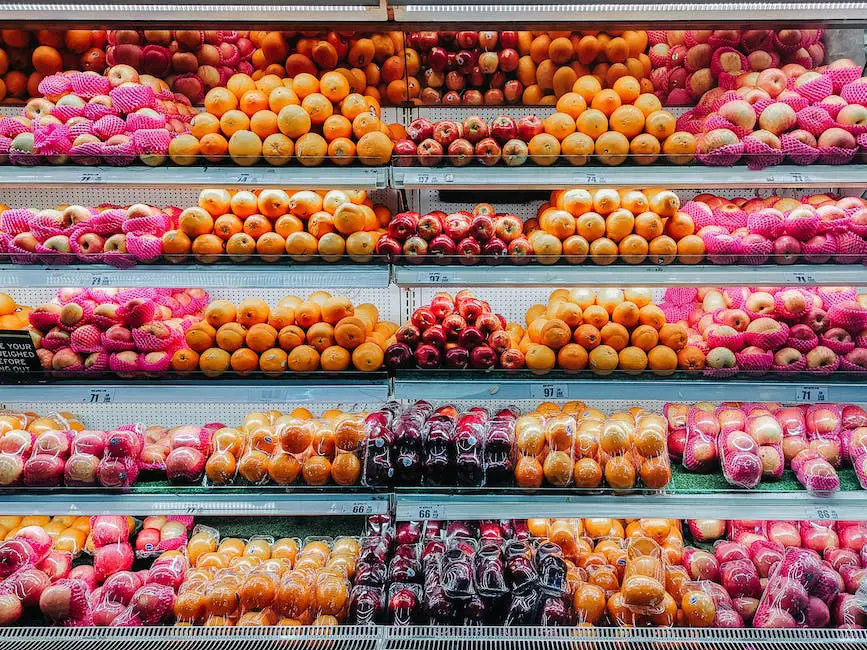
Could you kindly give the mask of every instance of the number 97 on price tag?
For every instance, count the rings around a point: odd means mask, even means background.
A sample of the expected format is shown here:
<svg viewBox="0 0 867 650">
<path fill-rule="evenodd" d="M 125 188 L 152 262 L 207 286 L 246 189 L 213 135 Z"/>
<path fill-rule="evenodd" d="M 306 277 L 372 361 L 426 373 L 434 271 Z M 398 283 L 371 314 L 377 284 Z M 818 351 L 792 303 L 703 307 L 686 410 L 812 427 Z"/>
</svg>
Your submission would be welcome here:
<svg viewBox="0 0 867 650">
<path fill-rule="evenodd" d="M 561 383 L 542 383 L 531 385 L 530 392 L 530 398 L 535 399 L 552 400 L 569 399 L 569 388 L 567 384 Z"/>
</svg>

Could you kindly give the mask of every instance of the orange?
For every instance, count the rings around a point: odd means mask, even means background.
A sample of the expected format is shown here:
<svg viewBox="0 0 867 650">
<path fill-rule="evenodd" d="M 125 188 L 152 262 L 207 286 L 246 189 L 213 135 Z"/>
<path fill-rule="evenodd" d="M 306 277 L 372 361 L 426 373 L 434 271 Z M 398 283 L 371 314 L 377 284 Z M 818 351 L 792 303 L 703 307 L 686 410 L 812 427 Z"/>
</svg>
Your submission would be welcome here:
<svg viewBox="0 0 867 650">
<path fill-rule="evenodd" d="M 390 138 L 384 133 L 378 131 L 365 134 L 358 140 L 357 147 L 357 152 L 359 160 L 366 165 L 376 165 L 378 166 L 387 164 L 391 158 L 393 148 L 393 144 Z"/>
<path fill-rule="evenodd" d="M 648 325 L 657 330 L 661 330 L 666 323 L 665 315 L 661 308 L 656 305 L 650 304 L 640 307 L 639 314 L 639 322 L 643 325 Z"/>
<path fill-rule="evenodd" d="M 616 109 L 622 105 L 621 97 L 612 89 L 604 89 L 595 95 L 590 103 L 591 108 L 599 110 L 607 116 L 611 116 Z"/>
<path fill-rule="evenodd" d="M 619 366 L 628 374 L 634 375 L 639 374 L 646 368 L 648 362 L 646 352 L 637 346 L 629 346 L 619 352 Z"/>
<path fill-rule="evenodd" d="M 658 158 L 661 148 L 659 141 L 653 136 L 646 133 L 642 133 L 632 139 L 629 146 L 631 158 L 634 163 L 644 165 L 649 164 L 653 164 Z"/>
<path fill-rule="evenodd" d="M 649 241 L 663 233 L 663 223 L 658 214 L 650 211 L 639 213 L 635 218 L 634 223 L 634 230 L 636 234 Z"/>
<path fill-rule="evenodd" d="M 190 123 L 191 131 L 192 135 L 200 139 L 204 136 L 210 133 L 218 133 L 220 130 L 220 125 L 219 118 L 214 114 L 207 112 L 202 112 L 194 116 Z"/>
<path fill-rule="evenodd" d="M 268 99 L 268 106 L 270 110 L 278 114 L 285 106 L 292 105 L 300 105 L 300 100 L 291 88 L 283 86 L 271 90 Z"/>
<path fill-rule="evenodd" d="M 676 125 L 676 121 L 672 114 L 667 111 L 661 110 L 656 110 L 646 115 L 645 128 L 646 132 L 660 141 L 663 141 L 675 132 Z"/>
<path fill-rule="evenodd" d="M 249 166 L 255 164 L 261 158 L 262 148 L 262 142 L 259 136 L 248 130 L 239 130 L 233 134 L 229 140 L 229 154 L 233 162 L 238 165 L 245 166 Z"/>
<path fill-rule="evenodd" d="M 277 115 L 269 110 L 259 110 L 252 115 L 249 123 L 249 127 L 255 134 L 264 139 L 273 134 L 278 133 L 277 119 Z"/>
<path fill-rule="evenodd" d="M 323 95 L 319 93 L 311 93 L 303 98 L 301 106 L 309 115 L 313 125 L 322 125 L 326 119 L 333 114 L 334 107 L 332 103 Z"/>
<path fill-rule="evenodd" d="M 182 134 L 173 138 L 169 145 L 168 152 L 169 156 L 174 163 L 180 165 L 189 165 L 194 164 L 200 151 L 200 144 L 198 140 L 190 134 Z"/>
<path fill-rule="evenodd" d="M 602 89 L 599 79 L 591 75 L 585 75 L 578 78 L 573 85 L 572 91 L 582 96 L 588 105 L 593 99 Z M 582 58 L 581 63 L 590 63 Z M 579 48 L 579 58 L 581 57 Z"/>
<path fill-rule="evenodd" d="M 256 87 L 255 83 L 250 76 L 242 73 L 236 73 L 230 77 L 226 84 L 226 88 L 236 96 L 239 100 L 247 91 L 256 90 Z"/>
<path fill-rule="evenodd" d="M 575 121 L 568 113 L 557 112 L 547 117 L 543 121 L 544 132 L 553 135 L 556 139 L 561 141 L 576 130 Z"/>
<path fill-rule="evenodd" d="M 631 212 L 622 208 L 618 208 L 609 214 L 606 218 L 606 236 L 615 242 L 619 242 L 632 232 L 635 220 Z"/>
<path fill-rule="evenodd" d="M 269 109 L 268 99 L 267 95 L 262 90 L 256 89 L 246 90 L 240 98 L 239 103 L 239 109 L 249 116 L 253 116 L 258 111 Z"/>
<path fill-rule="evenodd" d="M 616 368 L 619 361 L 618 352 L 613 348 L 607 345 L 600 345 L 592 350 L 589 354 L 589 366 L 596 375 L 608 375 Z"/>
<path fill-rule="evenodd" d="M 302 73 L 295 76 L 292 80 L 291 88 L 301 100 L 310 95 L 319 91 L 320 87 L 318 79 L 314 75 L 307 73 Z"/>
<path fill-rule="evenodd" d="M 610 127 L 628 138 L 632 138 L 639 134 L 643 131 L 645 119 L 643 113 L 636 107 L 629 105 L 624 105 L 615 109 L 609 118 Z"/>
<path fill-rule="evenodd" d="M 696 235 L 691 234 L 684 237 L 677 242 L 677 246 L 678 260 L 684 264 L 698 264 L 704 259 L 705 247 L 702 238 Z"/>
<path fill-rule="evenodd" d="M 379 370 L 383 364 L 384 358 L 384 353 L 382 349 L 374 343 L 369 342 L 365 342 L 353 350 L 352 355 L 353 366 L 360 371 L 366 372 Z"/>
<path fill-rule="evenodd" d="M 315 133 L 307 133 L 298 138 L 295 144 L 296 155 L 300 163 L 305 166 L 318 166 L 323 162 L 327 154 L 327 142 L 319 135 Z"/>
<path fill-rule="evenodd" d="M 292 160 L 294 152 L 294 145 L 293 141 L 281 133 L 272 133 L 265 138 L 262 144 L 262 154 L 265 161 L 272 165 L 278 166 L 286 164 Z"/>
<path fill-rule="evenodd" d="M 678 365 L 678 359 L 677 355 L 673 349 L 664 345 L 657 345 L 647 353 L 648 361 L 648 365 L 655 374 L 664 376 L 672 374 Z"/>
<path fill-rule="evenodd" d="M 299 105 L 294 105 L 290 104 L 282 108 L 278 114 L 277 121 L 278 127 L 281 133 L 291 138 L 298 138 L 309 132 L 312 124 L 311 118 L 308 112 Z"/>
<path fill-rule="evenodd" d="M 641 94 L 640 84 L 636 78 L 632 76 L 624 76 L 617 79 L 613 84 L 612 88 L 619 96 L 623 104 L 632 104 Z"/>
<path fill-rule="evenodd" d="M 271 348 L 262 353 L 259 361 L 261 370 L 267 375 L 272 376 L 278 376 L 287 370 L 287 356 L 286 352 L 279 348 Z"/>
<path fill-rule="evenodd" d="M 224 135 L 230 138 L 235 132 L 249 128 L 250 123 L 249 117 L 241 110 L 233 109 L 224 113 L 220 119 L 220 127 Z"/>
<path fill-rule="evenodd" d="M 202 353 L 199 360 L 200 368 L 205 376 L 210 377 L 215 377 L 220 375 L 228 369 L 230 364 L 230 353 L 220 348 L 209 348 Z"/>
<path fill-rule="evenodd" d="M 629 342 L 629 332 L 623 325 L 615 322 L 608 322 L 600 329 L 600 334 L 603 345 L 609 346 L 615 350 L 619 351 L 626 347 Z"/>
<path fill-rule="evenodd" d="M 656 264 L 663 265 L 671 264 L 675 259 L 677 251 L 677 246 L 675 241 L 666 235 L 660 235 L 649 242 L 649 252 L 652 262 Z"/>
<path fill-rule="evenodd" d="M 577 129 L 582 133 L 589 136 L 595 140 L 603 134 L 607 132 L 609 124 L 606 114 L 599 110 L 594 108 L 594 109 L 585 110 L 578 118 L 576 122 Z"/>
<path fill-rule="evenodd" d="M 635 107 L 639 108 L 644 114 L 647 117 L 655 112 L 662 110 L 662 105 L 657 96 L 652 93 L 641 93 L 633 103 Z"/>
<path fill-rule="evenodd" d="M 622 164 L 626 159 L 629 149 L 629 142 L 624 134 L 614 131 L 610 131 L 603 134 L 596 140 L 595 147 L 595 151 L 599 160 L 602 164 L 614 166 Z"/>
<path fill-rule="evenodd" d="M 581 94 L 574 92 L 567 92 L 559 98 L 556 105 L 557 111 L 569 115 L 573 120 L 578 118 L 587 108 L 587 102 Z"/>
<path fill-rule="evenodd" d="M 581 345 L 574 343 L 570 343 L 560 348 L 557 354 L 557 363 L 558 367 L 575 371 L 581 370 L 586 367 L 589 358 L 586 349 Z"/>
<path fill-rule="evenodd" d="M 530 158 L 537 164 L 545 166 L 551 165 L 555 163 L 560 153 L 560 144 L 557 138 L 548 133 L 544 133 L 534 136 L 530 141 L 528 145 Z"/>
<path fill-rule="evenodd" d="M 696 137 L 686 131 L 678 131 L 667 137 L 663 144 L 662 150 L 668 161 L 674 164 L 680 165 L 687 164 L 695 158 L 697 143 Z"/>
<path fill-rule="evenodd" d="M 205 159 L 210 162 L 222 162 L 226 160 L 228 149 L 228 142 L 222 134 L 218 133 L 210 133 L 204 135 L 199 142 L 200 152 Z"/>
</svg>

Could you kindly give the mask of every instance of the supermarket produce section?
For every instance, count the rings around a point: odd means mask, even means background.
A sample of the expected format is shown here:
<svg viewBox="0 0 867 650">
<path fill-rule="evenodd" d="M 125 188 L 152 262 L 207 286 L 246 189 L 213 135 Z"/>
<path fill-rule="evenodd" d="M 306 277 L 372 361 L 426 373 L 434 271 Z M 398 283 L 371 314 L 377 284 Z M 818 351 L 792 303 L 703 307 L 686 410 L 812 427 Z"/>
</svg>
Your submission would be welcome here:
<svg viewBox="0 0 867 650">
<path fill-rule="evenodd" d="M 475 648 L 861 649 L 867 646 L 867 339 L 867 12 L 856 2 L 546 5 L 413 4 L 410 0 L 308 5 L 288 0 L 277 5 L 5 5 L 0 9 L 0 646 L 16 650 L 266 645 L 364 650 Z"/>
</svg>

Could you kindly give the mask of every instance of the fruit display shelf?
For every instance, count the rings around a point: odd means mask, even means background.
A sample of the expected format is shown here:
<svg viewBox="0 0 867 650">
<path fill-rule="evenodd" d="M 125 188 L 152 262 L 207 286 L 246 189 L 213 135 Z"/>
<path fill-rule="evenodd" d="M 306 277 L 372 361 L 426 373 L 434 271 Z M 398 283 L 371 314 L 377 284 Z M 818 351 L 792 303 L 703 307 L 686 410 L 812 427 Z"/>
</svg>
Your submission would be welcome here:
<svg viewBox="0 0 867 650">
<path fill-rule="evenodd" d="M 520 22 L 596 23 L 609 21 L 646 23 L 667 21 L 716 23 L 735 22 L 741 24 L 770 21 L 853 25 L 867 21 L 867 6 L 862 2 L 831 2 L 827 0 L 816 2 L 776 2 L 754 3 L 717 0 L 667 3 L 614 0 L 567 4 L 521 0 L 499 4 L 489 3 L 478 0 L 440 0 L 436 2 L 419 2 L 415 0 L 389 0 L 395 20 L 401 22 L 443 22 L 447 23 Z"/>
<path fill-rule="evenodd" d="M 693 650 L 714 650 L 723 647 L 733 650 L 770 646 L 779 650 L 801 650 L 806 647 L 839 650 L 861 648 L 867 641 L 867 631 L 859 629 L 780 629 L 662 628 L 501 627 L 412 626 L 402 627 L 368 626 L 312 627 L 91 627 L 13 627 L 0 630 L 0 640 L 6 648 L 17 650 L 77 650 L 84 643 L 99 647 L 122 647 L 129 650 L 145 650 L 157 644 L 181 648 L 211 650 L 248 645 L 279 644 L 286 647 L 327 647 L 334 650 L 438 650 L 451 647 L 496 648 L 503 650 L 566 650 L 587 645 L 635 650 L 651 647 L 687 647 Z"/>
<path fill-rule="evenodd" d="M 214 186 L 269 188 L 302 187 L 309 189 L 360 189 L 371 190 L 382 189 L 388 186 L 389 171 L 388 167 L 320 167 L 316 168 L 299 166 L 287 167 L 242 167 L 236 166 L 158 167 L 136 166 L 126 167 L 54 166 L 20 167 L 3 167 L 3 173 L 0 177 L 0 189 L 17 189 L 23 187 L 50 187 L 67 188 L 85 185 L 107 188 L 200 188 Z"/>
<path fill-rule="evenodd" d="M 125 403 L 260 403 L 315 403 L 347 401 L 347 397 L 357 402 L 380 402 L 388 399 L 389 385 L 385 373 L 369 373 L 363 378 L 347 378 L 322 373 L 305 378 L 272 380 L 235 380 L 171 379 L 103 382 L 88 380 L 43 384 L 3 384 L 2 400 L 11 402 L 108 404 Z"/>
<path fill-rule="evenodd" d="M 656 287 L 679 286 L 751 286 L 761 282 L 782 286 L 810 285 L 815 286 L 867 286 L 867 273 L 865 267 L 857 264 L 829 265 L 726 265 L 659 265 L 648 263 L 637 265 L 618 264 L 613 266 L 573 265 L 567 264 L 514 266 L 507 263 L 491 268 L 483 257 L 476 266 L 453 265 L 432 265 L 395 264 L 393 274 L 394 282 L 400 287 L 447 287 L 574 286 L 605 287 L 651 285 Z"/>
<path fill-rule="evenodd" d="M 533 166 L 511 167 L 391 167 L 391 186 L 400 189 L 444 189 L 461 190 L 484 188 L 501 189 L 559 189 L 572 186 L 600 186 L 622 188 L 665 186 L 680 189 L 735 188 L 747 189 L 792 187 L 805 188 L 858 188 L 867 185 L 865 165 L 853 164 L 844 166 L 822 165 L 801 166 L 782 165 L 761 170 L 750 170 L 746 166 L 728 167 L 689 166 L 681 167 L 659 165 L 642 167 L 625 165 L 620 167 Z"/>
<path fill-rule="evenodd" d="M 121 491 L 113 490 L 90 491 L 78 489 L 6 490 L 2 492 L 4 513 L 19 515 L 38 514 L 99 515 L 120 514 L 136 516 L 147 516 L 157 512 L 168 515 L 260 517 L 285 516 L 363 516 L 390 512 L 391 494 L 384 492 L 373 492 L 369 489 L 341 489 L 307 488 L 288 490 L 282 487 L 219 488 L 170 485 L 164 482 L 148 482 Z"/>
<path fill-rule="evenodd" d="M 154 2 L 127 4 L 97 1 L 71 4 L 47 1 L 35 3 L 8 2 L 0 6 L 0 16 L 4 22 L 16 21 L 39 22 L 90 22 L 121 21 L 125 22 L 152 21 L 179 24 L 258 22 L 276 22 L 280 21 L 303 22 L 353 22 L 384 21 L 388 18 L 384 0 L 355 0 L 351 3 L 340 0 L 326 0 L 312 3 L 301 0 L 272 0 L 243 4 L 218 0 L 209 2 L 193 2 L 182 5 L 161 0 Z"/>
<path fill-rule="evenodd" d="M 867 384 L 860 375 L 844 378 L 819 377 L 806 375 L 791 379 L 766 377 L 754 378 L 709 379 L 681 373 L 668 377 L 660 377 L 647 372 L 635 377 L 620 372 L 604 378 L 582 373 L 580 378 L 562 371 L 554 371 L 540 375 L 525 371 L 399 371 L 393 381 L 392 398 L 400 400 L 426 399 L 431 400 L 489 399 L 504 400 L 530 399 L 549 400 L 566 400 L 579 398 L 593 400 L 613 400 L 617 399 L 715 401 L 726 400 L 801 403 L 820 401 L 864 402 Z"/>
<path fill-rule="evenodd" d="M 139 266 L 129 269 L 120 269 L 105 265 L 77 265 L 46 267 L 39 265 L 0 265 L 0 286 L 7 287 L 167 287 L 173 287 L 181 276 L 186 282 L 202 288 L 305 288 L 319 285 L 324 286 L 354 288 L 387 288 L 390 281 L 390 268 L 383 264 L 332 264 L 279 266 L 275 265 L 230 265 L 222 266 L 157 264 Z M 841 281 L 831 284 L 855 284 Z"/>
</svg>

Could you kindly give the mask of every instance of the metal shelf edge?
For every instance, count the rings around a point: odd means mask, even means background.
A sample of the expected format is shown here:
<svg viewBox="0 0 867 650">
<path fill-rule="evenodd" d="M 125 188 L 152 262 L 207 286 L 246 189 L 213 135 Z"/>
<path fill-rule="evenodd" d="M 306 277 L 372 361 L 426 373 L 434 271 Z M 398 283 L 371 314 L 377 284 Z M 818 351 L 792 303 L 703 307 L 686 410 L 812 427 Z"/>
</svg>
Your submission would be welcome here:
<svg viewBox="0 0 867 650">
<path fill-rule="evenodd" d="M 396 520 L 401 521 L 428 519 L 459 519 L 524 518 L 542 517 L 557 518 L 611 517 L 712 518 L 736 519 L 749 512 L 762 519 L 771 520 L 806 519 L 857 519 L 863 516 L 867 502 L 867 492 L 839 493 L 827 498 L 814 497 L 804 492 L 772 492 L 751 491 L 697 494 L 680 494 L 584 495 L 571 493 L 565 488 L 562 495 L 534 494 L 529 490 L 527 495 L 503 494 L 456 495 L 440 494 L 402 494 L 398 491 L 395 497 Z"/>
<path fill-rule="evenodd" d="M 47 267 L 36 265 L 0 265 L 0 287 L 175 287 L 181 275 L 186 285 L 204 288 L 305 288 L 319 286 L 324 280 L 330 287 L 363 288 L 385 288 L 389 286 L 390 268 L 386 265 L 344 265 L 286 266 L 278 264 L 248 265 L 140 265 L 131 269 L 120 269 L 98 265 L 59 266 Z"/>
<path fill-rule="evenodd" d="M 678 401 L 765 401 L 791 403 L 816 402 L 819 396 L 830 402 L 867 402 L 867 384 L 856 382 L 831 382 L 820 377 L 806 377 L 795 382 L 756 379 L 742 380 L 674 379 L 655 378 L 641 379 L 630 378 L 612 379 L 569 379 L 558 374 L 550 379 L 543 375 L 533 379 L 487 379 L 482 374 L 463 379 L 454 377 L 438 379 L 404 378 L 396 377 L 393 382 L 393 399 L 455 400 L 460 399 L 510 400 L 521 399 L 594 399 L 598 400 L 635 398 L 645 400 Z"/>
<path fill-rule="evenodd" d="M 495 287 L 568 285 L 573 286 L 751 286 L 758 282 L 783 286 L 867 286 L 867 267 L 860 265 L 769 265 L 757 266 L 735 265 L 636 265 L 596 266 L 591 263 L 576 265 L 540 265 L 516 266 L 508 264 L 493 266 L 481 263 L 475 266 L 445 265 L 394 265 L 394 277 L 396 285 L 405 287 L 452 286 Z"/>
</svg>

